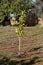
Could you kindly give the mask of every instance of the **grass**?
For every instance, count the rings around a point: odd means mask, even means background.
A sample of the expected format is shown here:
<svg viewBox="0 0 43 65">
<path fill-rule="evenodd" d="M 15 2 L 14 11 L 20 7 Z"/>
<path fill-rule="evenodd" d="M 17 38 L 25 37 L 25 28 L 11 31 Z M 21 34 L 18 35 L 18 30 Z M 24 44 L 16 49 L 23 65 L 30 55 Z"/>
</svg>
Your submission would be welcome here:
<svg viewBox="0 0 43 65">
<path fill-rule="evenodd" d="M 1 25 L 0 30 L 0 39 L 5 38 L 17 37 L 15 33 L 15 27 L 9 27 L 11 26 L 3 27 Z M 34 27 L 28 27 L 24 28 L 24 35 L 28 34 L 31 35 L 42 33 L 43 33 L 43 27 L 41 27 L 38 25 Z"/>
<path fill-rule="evenodd" d="M 3 52 L 4 53 L 0 53 L 0 57 L 1 56 L 9 58 L 13 55 L 11 53 Z"/>
</svg>

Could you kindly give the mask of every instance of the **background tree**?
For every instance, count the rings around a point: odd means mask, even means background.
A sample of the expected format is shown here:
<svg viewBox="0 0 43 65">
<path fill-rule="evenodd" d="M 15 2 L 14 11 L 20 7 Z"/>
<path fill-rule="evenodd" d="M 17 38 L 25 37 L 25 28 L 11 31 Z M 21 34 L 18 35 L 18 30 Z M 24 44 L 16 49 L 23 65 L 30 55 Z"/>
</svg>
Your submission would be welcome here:
<svg viewBox="0 0 43 65">
<path fill-rule="evenodd" d="M 2 0 L 0 3 L 0 21 L 2 21 L 7 14 L 8 16 L 8 10 L 9 4 L 8 0 Z"/>
<path fill-rule="evenodd" d="M 43 0 L 36 0 L 34 4 L 35 4 L 37 12 L 40 17 L 43 17 Z"/>
<path fill-rule="evenodd" d="M 5 16 L 10 16 L 8 15 L 12 12 L 16 14 L 16 15 L 21 14 L 19 13 L 23 10 L 29 10 L 29 8 L 34 8 L 38 10 L 37 7 L 38 7 L 38 3 L 37 5 L 38 1 L 39 1 L 39 4 L 41 2 L 42 3 L 42 0 L 39 0 L 41 1 L 37 0 L 34 5 L 34 2 L 33 4 L 32 0 L 0 0 L 0 21 L 2 21 L 3 20 Z M 43 3 L 42 5 L 41 3 L 42 10 L 43 12 Z"/>
</svg>

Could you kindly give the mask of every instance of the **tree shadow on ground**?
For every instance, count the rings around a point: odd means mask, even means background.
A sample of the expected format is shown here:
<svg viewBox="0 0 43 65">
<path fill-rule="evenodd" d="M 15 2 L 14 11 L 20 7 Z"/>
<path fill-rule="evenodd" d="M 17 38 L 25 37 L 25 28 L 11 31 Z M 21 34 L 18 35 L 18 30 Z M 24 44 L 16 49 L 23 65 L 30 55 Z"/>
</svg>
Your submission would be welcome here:
<svg viewBox="0 0 43 65">
<path fill-rule="evenodd" d="M 31 61 L 26 60 L 28 62 L 23 61 L 25 60 L 17 61 L 11 60 L 10 59 L 6 57 L 2 57 L 4 58 L 0 59 L 0 65 L 32 65 L 39 62 L 43 62 L 43 60 L 37 61 L 36 60 L 40 57 L 35 57 L 30 60 Z"/>
</svg>

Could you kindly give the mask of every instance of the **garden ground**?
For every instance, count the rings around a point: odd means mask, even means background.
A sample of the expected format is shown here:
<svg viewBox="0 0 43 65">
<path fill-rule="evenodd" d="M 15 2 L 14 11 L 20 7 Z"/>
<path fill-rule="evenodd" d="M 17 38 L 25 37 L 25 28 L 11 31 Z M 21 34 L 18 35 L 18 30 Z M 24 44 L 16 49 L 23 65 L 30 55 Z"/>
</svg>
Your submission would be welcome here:
<svg viewBox="0 0 43 65">
<path fill-rule="evenodd" d="M 1 59 L 1 54 L 4 56 L 8 56 L 6 55 L 11 56 L 11 60 L 15 60 L 20 61 L 24 60 L 25 64 L 27 62 L 33 61 L 33 64 L 36 65 L 43 65 L 43 25 L 42 27 L 39 25 L 32 27 L 24 27 L 24 34 L 22 38 L 21 36 L 21 53 L 22 55 L 21 56 L 23 57 L 19 58 L 15 57 L 17 56 L 19 51 L 18 48 L 19 44 L 18 43 L 18 37 L 16 35 L 15 31 L 15 27 L 11 26 L 13 27 L 7 26 L 3 27 L 2 25 L 0 28 L 0 57 Z"/>
</svg>

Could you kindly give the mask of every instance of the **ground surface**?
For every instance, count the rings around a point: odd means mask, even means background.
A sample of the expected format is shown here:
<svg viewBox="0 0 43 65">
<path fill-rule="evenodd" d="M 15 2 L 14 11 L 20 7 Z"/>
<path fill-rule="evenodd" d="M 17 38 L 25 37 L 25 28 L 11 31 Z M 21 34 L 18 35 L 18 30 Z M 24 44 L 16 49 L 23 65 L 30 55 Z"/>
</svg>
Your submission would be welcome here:
<svg viewBox="0 0 43 65">
<path fill-rule="evenodd" d="M 30 62 L 32 61 L 34 65 L 43 65 L 43 27 L 41 27 L 37 25 L 38 26 L 32 27 L 26 27 L 24 28 L 24 32 L 25 32 L 23 37 L 20 39 L 22 40 L 21 43 L 21 55 L 23 52 L 22 58 L 16 58 L 17 61 L 24 60 L 25 63 Z M 17 55 L 19 50 L 18 49 L 19 44 L 18 43 L 18 38 L 15 33 L 15 27 L 5 26 L 7 27 L 0 27 L 0 54 L 8 54 L 8 53 L 12 54 L 13 57 L 14 55 L 14 57 L 11 58 L 11 60 L 16 60 L 14 58 L 15 56 L 16 55 Z"/>
</svg>

